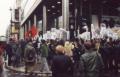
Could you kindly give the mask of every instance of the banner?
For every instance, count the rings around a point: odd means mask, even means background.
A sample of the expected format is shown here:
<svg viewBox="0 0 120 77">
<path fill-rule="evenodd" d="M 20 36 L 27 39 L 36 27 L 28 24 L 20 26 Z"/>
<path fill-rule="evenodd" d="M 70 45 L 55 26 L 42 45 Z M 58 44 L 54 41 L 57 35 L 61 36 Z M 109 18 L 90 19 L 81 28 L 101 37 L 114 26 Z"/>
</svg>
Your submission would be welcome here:
<svg viewBox="0 0 120 77">
<path fill-rule="evenodd" d="M 35 25 L 32 26 L 30 32 L 31 30 L 31 36 L 34 37 L 37 35 L 38 31 Z"/>
</svg>

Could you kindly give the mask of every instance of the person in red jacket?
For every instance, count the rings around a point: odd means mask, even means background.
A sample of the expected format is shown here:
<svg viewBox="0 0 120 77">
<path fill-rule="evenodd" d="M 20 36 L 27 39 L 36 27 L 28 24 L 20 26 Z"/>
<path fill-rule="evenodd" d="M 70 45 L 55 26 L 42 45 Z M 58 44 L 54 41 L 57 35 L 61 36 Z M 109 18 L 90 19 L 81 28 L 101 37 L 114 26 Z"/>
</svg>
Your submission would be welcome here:
<svg viewBox="0 0 120 77">
<path fill-rule="evenodd" d="M 2 72 L 3 68 L 3 62 L 4 64 L 3 59 L 3 53 L 4 49 L 2 45 L 0 45 L 0 72 Z"/>
</svg>

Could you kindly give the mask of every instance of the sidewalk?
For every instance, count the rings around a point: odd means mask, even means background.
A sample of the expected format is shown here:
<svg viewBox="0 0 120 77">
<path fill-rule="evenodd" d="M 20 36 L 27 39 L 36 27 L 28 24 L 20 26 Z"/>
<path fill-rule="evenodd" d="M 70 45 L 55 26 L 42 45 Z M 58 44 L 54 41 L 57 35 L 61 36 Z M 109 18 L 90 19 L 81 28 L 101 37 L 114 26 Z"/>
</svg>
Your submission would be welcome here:
<svg viewBox="0 0 120 77">
<path fill-rule="evenodd" d="M 5 64 L 5 68 L 12 71 L 20 73 L 25 73 L 25 66 L 18 67 L 8 66 L 6 62 Z M 38 65 L 37 63 L 35 67 L 35 71 L 33 71 L 33 73 L 38 75 L 41 76 L 48 76 L 48 77 L 52 76 L 52 72 L 49 73 L 45 72 L 41 72 L 39 71 L 40 67 L 40 66 L 39 62 Z M 28 73 L 30 73 L 29 71 Z"/>
<path fill-rule="evenodd" d="M 23 73 L 25 72 L 25 66 L 17 67 L 9 66 L 5 64 L 5 68 L 12 71 Z"/>
</svg>

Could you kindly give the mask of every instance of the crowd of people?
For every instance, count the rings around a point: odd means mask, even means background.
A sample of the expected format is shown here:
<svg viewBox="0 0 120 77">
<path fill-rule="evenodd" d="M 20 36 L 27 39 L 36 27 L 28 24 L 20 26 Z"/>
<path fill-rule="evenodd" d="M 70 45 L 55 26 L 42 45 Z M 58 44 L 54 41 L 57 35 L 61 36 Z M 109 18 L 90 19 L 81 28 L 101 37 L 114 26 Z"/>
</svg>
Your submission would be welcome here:
<svg viewBox="0 0 120 77">
<path fill-rule="evenodd" d="M 52 72 L 52 77 L 104 77 L 104 75 L 108 75 L 113 74 L 117 75 L 118 73 L 120 61 L 119 54 L 120 56 L 120 40 L 114 40 L 111 38 L 105 37 L 107 38 L 102 39 L 86 40 L 75 38 L 77 39 L 71 40 L 55 40 L 49 39 L 51 40 L 46 40 L 42 39 L 39 43 L 38 39 L 35 41 L 31 40 L 31 39 L 16 41 L 12 39 L 10 39 L 5 48 L 6 52 L 6 53 L 8 56 L 8 65 L 10 66 L 19 67 L 21 63 L 25 63 L 26 69 L 25 67 L 26 71 L 25 72 L 27 73 L 29 69 L 33 66 L 35 66 L 36 63 L 40 61 L 40 72 L 45 72 L 49 73 Z M 33 67 L 31 71 L 33 71 L 34 68 Z"/>
</svg>

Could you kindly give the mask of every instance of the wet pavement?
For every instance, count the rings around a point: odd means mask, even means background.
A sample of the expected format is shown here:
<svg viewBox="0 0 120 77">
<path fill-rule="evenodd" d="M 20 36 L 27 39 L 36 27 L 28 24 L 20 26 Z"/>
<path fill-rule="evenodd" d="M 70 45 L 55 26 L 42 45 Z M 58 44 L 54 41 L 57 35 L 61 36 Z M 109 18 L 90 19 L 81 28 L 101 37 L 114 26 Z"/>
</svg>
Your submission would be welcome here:
<svg viewBox="0 0 120 77">
<path fill-rule="evenodd" d="M 0 72 L 0 77 L 49 77 L 47 76 L 42 76 L 35 74 L 31 75 L 23 73 L 19 73 L 19 72 L 12 71 L 5 69 L 4 70 L 1 74 Z M 120 77 L 120 73 L 117 75 L 115 75 L 111 73 L 109 74 L 108 74 L 105 76 L 102 77 Z"/>
<path fill-rule="evenodd" d="M 5 69 L 1 74 L 0 72 L 0 77 L 41 77 L 36 75 L 31 75 L 23 73 L 19 73 L 12 71 L 7 70 Z"/>
<path fill-rule="evenodd" d="M 42 76 L 39 74 L 32 74 L 31 76 L 28 72 L 27 74 L 18 72 L 13 71 L 5 69 L 4 70 L 1 74 L 0 72 L 0 77 L 50 77 L 50 76 L 43 75 L 45 76 L 42 75 Z"/>
<path fill-rule="evenodd" d="M 51 74 L 48 74 L 40 73 L 39 69 L 40 67 L 40 63 L 37 63 L 36 66 L 35 68 L 34 66 L 35 70 L 33 75 L 30 75 L 30 73 L 25 74 L 25 67 L 23 66 L 18 67 L 8 66 L 7 63 L 5 63 L 4 68 L 4 69 L 3 73 L 0 73 L 0 77 L 47 77 L 51 77 Z M 47 75 L 48 76 L 46 76 L 46 75 Z"/>
<path fill-rule="evenodd" d="M 30 75 L 22 73 L 18 73 L 11 71 L 5 70 L 1 75 L 0 73 L 1 76 L 0 77 L 43 77 L 43 76 L 32 75 Z M 103 76 L 106 77 L 120 77 L 120 74 L 119 76 L 109 75 L 107 76 Z M 46 77 L 48 76 L 44 76 L 45 77 Z"/>
</svg>

